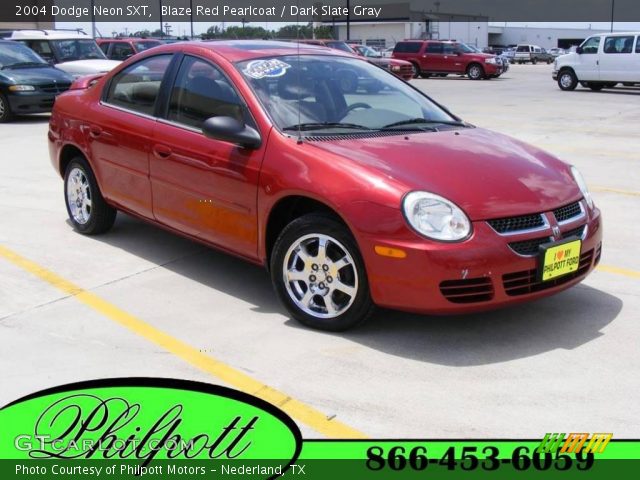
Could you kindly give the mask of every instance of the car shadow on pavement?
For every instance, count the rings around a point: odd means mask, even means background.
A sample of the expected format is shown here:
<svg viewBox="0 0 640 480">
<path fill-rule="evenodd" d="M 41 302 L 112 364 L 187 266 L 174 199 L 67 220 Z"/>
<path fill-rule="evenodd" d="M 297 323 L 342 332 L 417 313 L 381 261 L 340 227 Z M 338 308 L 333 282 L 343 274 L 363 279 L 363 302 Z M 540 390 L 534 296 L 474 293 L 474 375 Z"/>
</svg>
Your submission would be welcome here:
<svg viewBox="0 0 640 480">
<path fill-rule="evenodd" d="M 605 89 L 595 92 L 588 89 L 577 89 L 573 92 L 577 93 L 581 93 L 598 94 L 602 95 L 606 94 L 625 95 L 631 95 L 640 96 L 640 89 L 632 87 L 619 87 L 621 88 L 616 87 L 615 89 Z"/>
<path fill-rule="evenodd" d="M 536 355 L 559 348 L 574 349 L 603 335 L 602 329 L 616 318 L 624 304 L 618 297 L 582 284 L 554 296 L 533 302 L 490 312 L 451 316 L 429 316 L 379 309 L 366 324 L 351 331 L 339 333 L 308 332 L 313 335 L 335 335 L 385 353 L 414 360 L 451 366 L 469 366 L 496 363 Z M 119 214 L 113 229 L 107 234 L 90 238 L 123 250 L 203 285 L 252 304 L 251 310 L 260 313 L 279 313 L 286 317 L 287 312 L 277 299 L 272 287 L 268 272 L 263 268 L 222 252 L 212 249 L 126 215 Z M 307 329 L 293 319 L 287 319 L 285 325 L 292 328 Z"/>
<path fill-rule="evenodd" d="M 537 355 L 556 349 L 574 349 L 603 335 L 602 329 L 614 320 L 622 310 L 623 302 L 617 297 L 582 283 L 556 295 L 532 302 L 492 311 L 473 314 L 449 316 L 425 316 L 385 310 L 378 311 L 371 320 L 360 329 L 348 334 L 350 340 L 385 353 L 415 360 L 450 366 L 472 366 L 502 362 Z"/>
<path fill-rule="evenodd" d="M 50 119 L 50 114 L 37 114 L 35 115 L 17 115 L 13 117 L 10 123 L 13 124 L 29 124 L 48 123 Z"/>
</svg>

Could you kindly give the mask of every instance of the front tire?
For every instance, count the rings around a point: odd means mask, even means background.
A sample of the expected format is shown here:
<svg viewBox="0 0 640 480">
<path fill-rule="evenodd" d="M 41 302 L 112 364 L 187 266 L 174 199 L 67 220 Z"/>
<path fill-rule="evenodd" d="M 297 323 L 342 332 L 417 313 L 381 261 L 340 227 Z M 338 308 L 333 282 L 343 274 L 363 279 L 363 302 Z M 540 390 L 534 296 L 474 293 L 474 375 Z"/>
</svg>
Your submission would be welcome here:
<svg viewBox="0 0 640 480">
<path fill-rule="evenodd" d="M 0 94 L 0 123 L 4 123 L 9 121 L 14 117 L 11 110 L 10 105 L 6 97 L 2 94 Z"/>
<path fill-rule="evenodd" d="M 557 80 L 559 88 L 564 91 L 570 91 L 575 90 L 578 84 L 578 80 L 575 74 L 572 70 L 561 70 L 558 76 L 558 80 Z"/>
<path fill-rule="evenodd" d="M 65 172 L 64 183 L 65 202 L 70 220 L 75 230 L 86 235 L 96 235 L 106 232 L 113 226 L 117 212 L 114 208 L 107 204 L 100 191 L 96 180 L 91 168 L 86 160 L 81 157 L 75 157 L 68 165 Z"/>
<path fill-rule="evenodd" d="M 474 63 L 469 65 L 467 69 L 467 73 L 468 77 L 472 80 L 480 80 L 485 77 L 485 73 L 483 67 L 476 63 Z"/>
<path fill-rule="evenodd" d="M 293 318 L 311 328 L 328 331 L 343 331 L 361 324 L 372 314 L 375 308 L 370 296 L 367 276 L 363 261 L 355 241 L 346 227 L 342 224 L 330 217 L 318 214 L 308 214 L 294 220 L 283 229 L 275 243 L 271 257 L 271 276 L 276 293 Z"/>
</svg>

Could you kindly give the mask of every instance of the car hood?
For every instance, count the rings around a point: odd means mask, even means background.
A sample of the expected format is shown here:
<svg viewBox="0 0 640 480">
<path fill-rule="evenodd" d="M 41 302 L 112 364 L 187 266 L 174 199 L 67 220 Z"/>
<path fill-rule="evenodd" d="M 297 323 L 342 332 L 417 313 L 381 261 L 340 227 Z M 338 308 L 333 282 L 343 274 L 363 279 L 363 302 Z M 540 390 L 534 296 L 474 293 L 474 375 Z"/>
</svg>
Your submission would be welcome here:
<svg viewBox="0 0 640 480">
<path fill-rule="evenodd" d="M 411 65 L 411 63 L 407 61 L 388 57 L 367 57 L 367 60 L 378 65 L 385 66 L 393 65 L 394 66 Z"/>
<path fill-rule="evenodd" d="M 316 141 L 311 144 L 317 148 L 364 166 L 367 170 L 374 169 L 386 178 L 400 183 L 408 191 L 423 190 L 435 193 L 451 200 L 464 209 L 472 220 L 483 220 L 551 210 L 580 198 L 581 193 L 572 176 L 569 165 L 536 148 L 501 134 L 478 128 L 470 128 L 428 133 L 386 136 L 368 139 Z"/>
<path fill-rule="evenodd" d="M 103 73 L 108 72 L 120 64 L 120 61 L 97 59 L 89 59 L 85 60 L 78 60 L 61 63 L 56 65 L 56 67 L 73 75 L 79 75 Z"/>
<path fill-rule="evenodd" d="M 9 82 L 15 84 L 40 85 L 54 82 L 70 84 L 74 79 L 66 73 L 56 68 L 46 65 L 42 67 L 28 67 L 12 69 L 10 68 L 0 71 L 0 78 L 5 78 Z"/>
</svg>

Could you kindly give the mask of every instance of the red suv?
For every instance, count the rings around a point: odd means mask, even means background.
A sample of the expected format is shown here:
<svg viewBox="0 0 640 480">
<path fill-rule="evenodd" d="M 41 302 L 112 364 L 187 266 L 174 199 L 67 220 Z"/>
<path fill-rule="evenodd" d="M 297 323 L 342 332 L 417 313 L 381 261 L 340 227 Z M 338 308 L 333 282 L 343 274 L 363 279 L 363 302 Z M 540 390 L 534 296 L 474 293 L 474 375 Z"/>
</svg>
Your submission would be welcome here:
<svg viewBox="0 0 640 480">
<path fill-rule="evenodd" d="M 449 41 L 421 40 L 406 40 L 397 43 L 391 57 L 409 61 L 415 66 L 416 75 L 425 78 L 432 76 L 446 76 L 450 74 L 468 75 L 470 79 L 477 80 L 485 78 L 497 78 L 506 70 L 500 57 L 493 55 L 478 52 L 466 44 Z"/>
</svg>

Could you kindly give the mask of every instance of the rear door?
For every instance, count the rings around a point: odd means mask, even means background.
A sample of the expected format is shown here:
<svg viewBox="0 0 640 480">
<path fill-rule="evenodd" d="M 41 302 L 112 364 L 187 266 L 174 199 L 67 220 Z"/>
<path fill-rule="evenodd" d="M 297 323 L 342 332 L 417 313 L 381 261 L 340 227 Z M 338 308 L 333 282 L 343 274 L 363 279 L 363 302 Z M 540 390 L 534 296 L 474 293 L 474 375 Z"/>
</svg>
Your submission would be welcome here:
<svg viewBox="0 0 640 480">
<path fill-rule="evenodd" d="M 633 35 L 615 36 L 609 36 L 605 37 L 601 55 L 600 56 L 600 80 L 605 81 L 632 81 L 634 74 L 632 66 L 634 58 L 634 42 L 635 38 Z"/>
<path fill-rule="evenodd" d="M 147 217 L 152 217 L 151 196 L 151 187 L 149 179 L 149 156 L 152 133 L 156 123 L 156 106 L 163 79 L 173 58 L 173 54 L 164 54 L 147 58 L 131 65 L 117 74 L 105 88 L 101 102 L 92 105 L 93 111 L 82 116 L 89 119 L 79 127 L 88 140 L 92 160 L 102 182 L 103 195 L 124 208 Z"/>
<path fill-rule="evenodd" d="M 254 122 L 243 100 L 232 83 L 219 67 L 209 61 L 195 56 L 185 55 L 170 91 L 168 105 L 154 132 L 151 161 L 151 176 L 154 212 L 156 219 L 174 228 L 247 257 L 255 258 L 257 254 L 257 189 L 260 167 L 266 142 L 257 150 L 242 148 L 234 144 L 205 137 L 201 129 L 205 120 L 215 116 L 230 116 L 255 127 Z"/>
<path fill-rule="evenodd" d="M 442 71 L 445 67 L 444 63 L 443 42 L 433 42 L 431 41 L 426 43 L 420 60 L 421 70 L 431 72 Z"/>
</svg>

